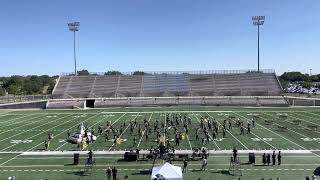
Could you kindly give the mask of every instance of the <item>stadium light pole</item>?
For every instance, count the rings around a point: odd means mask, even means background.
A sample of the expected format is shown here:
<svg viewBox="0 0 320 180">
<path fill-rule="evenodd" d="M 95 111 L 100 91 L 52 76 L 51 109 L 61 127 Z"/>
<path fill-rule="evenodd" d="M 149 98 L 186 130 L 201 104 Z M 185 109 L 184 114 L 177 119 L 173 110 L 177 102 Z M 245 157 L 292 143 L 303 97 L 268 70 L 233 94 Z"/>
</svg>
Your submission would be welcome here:
<svg viewBox="0 0 320 180">
<path fill-rule="evenodd" d="M 252 16 L 253 25 L 257 26 L 258 28 L 258 72 L 260 72 L 260 36 L 259 38 L 260 34 L 260 26 L 262 26 L 263 25 L 265 20 L 265 16 Z"/>
<path fill-rule="evenodd" d="M 312 76 L 312 69 L 311 68 L 309 69 L 310 71 L 309 75 Z"/>
<path fill-rule="evenodd" d="M 80 23 L 81 22 L 70 22 L 72 23 L 68 23 L 69 30 L 73 32 L 74 36 L 74 66 L 75 76 L 77 76 L 77 66 L 76 55 L 76 51 L 75 47 L 76 45 L 75 40 L 76 42 L 75 37 L 76 31 L 79 31 Z"/>
</svg>

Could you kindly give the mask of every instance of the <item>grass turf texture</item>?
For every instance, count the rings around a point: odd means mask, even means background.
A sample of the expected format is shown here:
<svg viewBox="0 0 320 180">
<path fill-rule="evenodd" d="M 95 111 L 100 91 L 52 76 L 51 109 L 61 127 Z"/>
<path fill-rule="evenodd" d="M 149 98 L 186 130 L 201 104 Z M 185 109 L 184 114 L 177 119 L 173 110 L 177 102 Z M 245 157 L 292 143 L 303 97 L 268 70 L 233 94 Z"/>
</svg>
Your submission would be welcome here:
<svg viewBox="0 0 320 180">
<path fill-rule="evenodd" d="M 147 142 L 144 136 L 141 138 L 137 135 L 137 145 L 133 145 L 133 134 L 137 134 L 137 129 L 131 134 L 128 127 L 131 120 L 136 118 L 144 131 L 143 120 L 149 120 L 152 126 L 156 119 L 161 123 L 165 121 L 165 115 L 174 113 L 188 116 L 192 120 L 187 138 L 180 142 L 180 146 L 175 146 L 175 149 L 189 150 L 203 146 L 201 140 L 203 134 L 199 133 L 200 139 L 195 141 L 195 131 L 200 125 L 200 117 L 208 117 L 215 118 L 218 124 L 222 124 L 224 120 L 231 116 L 244 121 L 245 127 L 255 113 L 259 115 L 256 124 L 249 135 L 240 135 L 240 130 L 232 119 L 233 130 L 228 130 L 224 139 L 221 129 L 216 140 L 211 141 L 205 146 L 212 150 L 231 150 L 235 146 L 241 150 L 268 150 L 272 149 L 283 150 L 310 150 L 310 154 L 293 154 L 283 155 L 283 166 L 259 166 L 261 161 L 258 157 L 256 166 L 242 165 L 244 179 L 276 178 L 287 179 L 303 179 L 306 175 L 310 175 L 320 162 L 319 154 L 320 148 L 320 137 L 319 130 L 312 130 L 312 126 L 319 126 L 320 110 L 311 108 L 235 108 L 213 107 L 175 108 L 120 108 L 85 110 L 49 110 L 27 111 L 0 111 L 0 165 L 0 179 L 15 175 L 24 179 L 38 179 L 42 178 L 55 179 L 105 179 L 105 169 L 109 166 L 118 166 L 120 179 L 127 175 L 132 179 L 149 179 L 150 175 L 141 173 L 151 167 L 152 161 L 125 162 L 117 161 L 123 157 L 119 155 L 110 156 L 106 155 L 96 155 L 97 166 L 92 171 L 84 173 L 82 166 L 69 166 L 72 161 L 72 156 L 63 155 L 47 156 L 30 156 L 19 154 L 26 151 L 41 151 L 44 147 L 44 141 L 50 131 L 54 136 L 49 149 L 51 151 L 68 151 L 77 150 L 77 146 L 64 141 L 67 137 L 67 131 L 74 132 L 82 122 L 96 132 L 99 125 L 104 126 L 109 120 L 117 130 L 125 122 L 124 132 L 121 138 L 127 140 L 117 146 L 111 141 L 105 142 L 104 135 L 98 136 L 98 140 L 87 147 L 94 150 L 114 151 L 127 149 L 146 149 L 157 146 L 155 140 L 156 133 L 152 131 Z M 238 179 L 228 174 L 230 154 L 210 156 L 209 161 L 208 171 L 199 173 L 200 161 L 189 162 L 189 172 L 183 175 L 185 179 L 196 179 L 200 177 L 204 179 Z M 172 128 L 168 132 L 170 139 L 174 139 L 174 132 Z M 247 162 L 247 155 L 243 155 L 242 162 Z M 174 164 L 182 165 L 181 161 L 175 161 Z M 279 114 L 286 114 L 288 117 L 279 117 Z M 288 129 L 278 129 L 284 126 Z M 182 131 L 182 126 L 177 128 Z M 272 121 L 270 124 L 265 121 Z M 156 163 L 161 164 L 162 160 Z"/>
</svg>

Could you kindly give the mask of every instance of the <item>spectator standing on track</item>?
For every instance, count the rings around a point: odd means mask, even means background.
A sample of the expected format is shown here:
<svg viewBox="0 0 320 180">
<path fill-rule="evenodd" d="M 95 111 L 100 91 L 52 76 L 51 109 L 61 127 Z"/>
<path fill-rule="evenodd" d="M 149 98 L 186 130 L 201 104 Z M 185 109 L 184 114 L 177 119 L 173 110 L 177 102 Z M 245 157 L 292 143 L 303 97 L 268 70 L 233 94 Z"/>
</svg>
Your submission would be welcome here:
<svg viewBox="0 0 320 180">
<path fill-rule="evenodd" d="M 202 160 L 202 166 L 201 171 L 204 170 L 205 172 L 207 164 L 207 160 L 208 159 L 204 158 Z"/>
<path fill-rule="evenodd" d="M 281 151 L 279 151 L 279 153 L 277 157 L 278 157 L 278 165 L 281 165 L 281 160 L 282 156 L 281 155 Z"/>
<path fill-rule="evenodd" d="M 110 180 L 111 180 L 111 172 L 112 172 L 110 167 L 109 166 L 106 172 L 107 176 L 107 179 Z"/>
<path fill-rule="evenodd" d="M 112 170 L 112 174 L 113 180 L 116 180 L 117 178 L 117 170 L 115 166 Z"/>
<path fill-rule="evenodd" d="M 262 156 L 262 161 L 263 165 L 266 165 L 267 161 L 265 152 Z"/>
<path fill-rule="evenodd" d="M 237 160 L 237 151 L 236 147 L 234 147 L 233 152 L 233 161 L 236 162 Z"/>
<path fill-rule="evenodd" d="M 93 163 L 93 154 L 92 150 L 89 150 L 88 157 L 88 161 L 87 159 L 88 162 L 86 163 L 91 164 Z"/>
<path fill-rule="evenodd" d="M 270 165 L 271 159 L 270 158 L 270 154 L 267 154 L 267 165 Z"/>
<path fill-rule="evenodd" d="M 185 158 L 183 164 L 183 168 L 182 172 L 186 172 L 187 171 L 187 167 L 188 163 L 187 158 Z"/>
<path fill-rule="evenodd" d="M 275 151 L 273 151 L 272 158 L 272 164 L 275 165 L 276 161 L 276 156 Z"/>
</svg>

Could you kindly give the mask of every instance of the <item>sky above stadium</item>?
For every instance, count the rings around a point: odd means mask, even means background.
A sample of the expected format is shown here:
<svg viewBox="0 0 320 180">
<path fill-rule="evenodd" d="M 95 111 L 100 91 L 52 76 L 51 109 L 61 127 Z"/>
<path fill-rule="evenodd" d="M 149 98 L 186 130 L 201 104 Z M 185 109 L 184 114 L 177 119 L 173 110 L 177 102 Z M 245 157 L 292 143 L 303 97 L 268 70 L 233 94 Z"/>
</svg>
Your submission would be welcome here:
<svg viewBox="0 0 320 180">
<path fill-rule="evenodd" d="M 320 73 L 320 0 L 167 0 L 97 0 L 93 1 L 77 0 L 55 0 L 51 1 L 37 0 L 0 0 L 0 54 L 1 66 L 0 75 L 55 74 L 73 71 L 73 34 L 68 30 L 67 23 L 71 21 L 80 21 L 81 25 L 77 38 L 77 51 L 78 69 L 87 69 L 93 72 L 104 72 L 110 70 L 117 70 L 125 72 L 138 70 L 149 71 L 214 70 L 237 69 L 253 69 L 257 67 L 257 27 L 252 25 L 251 15 L 266 15 L 266 20 L 261 30 L 261 69 L 275 69 L 278 74 L 287 71 L 300 71 L 308 73 L 311 68 L 313 74 Z"/>
</svg>

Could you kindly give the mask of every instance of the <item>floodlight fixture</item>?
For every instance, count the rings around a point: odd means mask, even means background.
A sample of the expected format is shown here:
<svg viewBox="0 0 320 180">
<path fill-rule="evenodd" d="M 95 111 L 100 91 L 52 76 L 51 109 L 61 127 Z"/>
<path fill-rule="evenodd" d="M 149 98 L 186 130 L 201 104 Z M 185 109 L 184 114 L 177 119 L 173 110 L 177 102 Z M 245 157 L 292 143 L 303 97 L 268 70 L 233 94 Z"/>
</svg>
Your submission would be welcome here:
<svg viewBox="0 0 320 180">
<path fill-rule="evenodd" d="M 258 51 L 258 72 L 260 72 L 260 37 L 259 39 L 260 33 L 260 26 L 262 26 L 264 24 L 265 20 L 265 16 L 252 16 L 253 25 L 257 26 L 258 28 L 258 49 L 257 47 Z"/>
<path fill-rule="evenodd" d="M 74 72 L 76 77 L 77 75 L 77 67 L 76 54 L 76 50 L 75 45 L 76 47 L 75 43 L 76 45 L 75 39 L 76 39 L 75 37 L 76 31 L 79 31 L 80 23 L 81 22 L 70 22 L 72 23 L 68 23 L 69 30 L 73 32 L 74 34 Z"/>
<path fill-rule="evenodd" d="M 71 22 L 73 23 L 68 23 L 69 30 L 72 31 L 79 31 L 80 23 L 81 22 Z"/>
</svg>

